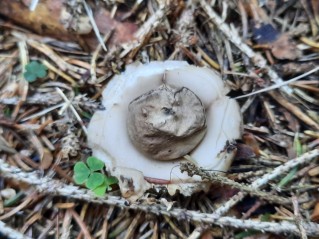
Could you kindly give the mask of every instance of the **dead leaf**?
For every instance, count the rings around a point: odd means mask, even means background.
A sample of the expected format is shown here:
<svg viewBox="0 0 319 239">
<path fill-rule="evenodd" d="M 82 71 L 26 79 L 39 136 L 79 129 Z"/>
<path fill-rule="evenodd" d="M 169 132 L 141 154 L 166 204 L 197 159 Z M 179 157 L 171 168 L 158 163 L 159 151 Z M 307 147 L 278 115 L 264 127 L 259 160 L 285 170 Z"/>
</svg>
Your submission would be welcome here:
<svg viewBox="0 0 319 239">
<path fill-rule="evenodd" d="M 235 158 L 235 160 L 246 159 L 251 158 L 256 156 L 255 152 L 254 154 L 254 149 L 250 146 L 245 144 L 237 143 L 237 150 Z"/>
<path fill-rule="evenodd" d="M 255 155 L 258 156 L 260 155 L 260 150 L 259 145 L 255 137 L 252 133 L 244 133 L 243 136 L 243 140 L 247 146 L 248 145 L 251 148 Z"/>
<path fill-rule="evenodd" d="M 282 108 L 281 110 L 285 118 L 288 123 L 288 128 L 292 130 L 294 132 L 298 132 L 300 128 L 299 122 L 298 121 L 291 113 L 286 110 Z"/>
<path fill-rule="evenodd" d="M 319 166 L 317 166 L 313 168 L 308 171 L 308 175 L 312 177 L 319 175 Z"/>
<path fill-rule="evenodd" d="M 214 236 L 213 236 L 211 231 L 205 231 L 200 238 L 203 239 L 214 239 Z"/>
<path fill-rule="evenodd" d="M 254 41 L 258 44 L 268 45 L 271 50 L 271 52 L 275 58 L 279 59 L 283 59 L 294 60 L 300 57 L 301 57 L 301 52 L 297 47 L 296 43 L 291 39 L 289 34 L 285 33 L 280 33 L 273 25 L 269 24 L 256 24 L 253 29 L 253 35 Z"/>
<path fill-rule="evenodd" d="M 296 43 L 292 40 L 290 38 L 288 34 L 282 34 L 279 38 L 270 45 L 273 56 L 279 59 L 284 60 L 282 59 L 294 60 L 299 58 L 300 56 L 301 58 L 301 52 L 297 47 Z"/>
<path fill-rule="evenodd" d="M 318 201 L 315 206 L 314 210 L 311 216 L 311 220 L 315 222 L 319 222 L 319 201 Z"/>
<path fill-rule="evenodd" d="M 39 1 L 35 10 L 36 11 L 30 11 L 28 7 L 31 2 L 28 0 L 24 2 L 19 1 L 3 0 L 1 2 L 0 14 L 4 15 L 16 23 L 29 29 L 39 34 L 49 36 L 66 41 L 77 41 L 82 45 L 83 42 L 91 48 L 89 49 L 95 49 L 98 44 L 95 34 L 90 30 L 92 25 L 88 22 L 88 18 L 85 12 L 75 15 L 71 15 L 74 13 L 69 13 L 67 7 L 65 6 L 68 1 L 64 0 L 55 0 Z M 116 17 L 120 18 L 122 13 L 118 10 L 115 18 L 111 18 L 111 13 L 103 8 L 99 7 L 95 9 L 92 9 L 97 26 L 101 34 L 104 35 L 109 33 L 114 30 L 110 43 L 117 44 L 129 41 L 135 38 L 133 34 L 137 31 L 138 27 L 135 23 L 129 22 L 123 22 L 116 20 Z"/>
<path fill-rule="evenodd" d="M 44 148 L 43 153 L 43 155 L 41 161 L 41 169 L 45 170 L 49 168 L 52 164 L 53 160 L 53 157 L 50 151 L 46 148 Z"/>
</svg>

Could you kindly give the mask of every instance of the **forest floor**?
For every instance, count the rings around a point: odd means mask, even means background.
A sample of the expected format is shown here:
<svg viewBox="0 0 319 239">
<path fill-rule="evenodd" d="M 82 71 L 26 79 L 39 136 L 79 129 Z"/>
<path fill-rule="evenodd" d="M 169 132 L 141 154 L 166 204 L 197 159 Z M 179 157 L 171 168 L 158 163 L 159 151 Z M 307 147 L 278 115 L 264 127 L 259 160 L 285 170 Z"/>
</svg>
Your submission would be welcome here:
<svg viewBox="0 0 319 239">
<path fill-rule="evenodd" d="M 23 0 L 17 1 L 1 0 L 0 8 L 0 238 L 187 238 L 237 238 L 319 238 L 319 99 L 319 42 L 319 5 L 317 1 L 301 0 L 274 1 L 270 0 L 156 1 L 85 1 L 47 0 L 39 1 Z M 91 154 L 86 135 L 89 122 L 95 111 L 104 109 L 100 102 L 102 91 L 113 76 L 123 71 L 128 64 L 138 61 L 143 63 L 167 60 L 186 61 L 190 64 L 217 70 L 231 90 L 229 96 L 238 100 L 243 118 L 243 136 L 237 142 L 237 154 L 231 167 L 225 175 L 220 177 L 197 168 L 188 169 L 213 181 L 214 185 L 208 193 L 201 192 L 188 197 L 180 195 L 170 196 L 165 192 L 158 193 L 150 192 L 134 203 L 119 196 L 117 188 L 100 198 L 84 187 L 75 186 L 74 177 L 74 165 L 80 161 L 85 161 Z"/>
</svg>

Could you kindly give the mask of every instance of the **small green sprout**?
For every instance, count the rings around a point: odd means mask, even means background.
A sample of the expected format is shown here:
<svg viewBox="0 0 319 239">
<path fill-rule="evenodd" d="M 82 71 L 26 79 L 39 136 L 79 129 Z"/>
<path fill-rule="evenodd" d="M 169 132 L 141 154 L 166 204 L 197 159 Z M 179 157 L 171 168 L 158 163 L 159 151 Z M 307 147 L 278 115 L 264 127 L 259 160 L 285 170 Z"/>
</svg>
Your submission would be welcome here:
<svg viewBox="0 0 319 239">
<path fill-rule="evenodd" d="M 288 184 L 288 183 L 292 181 L 298 170 L 298 169 L 297 165 L 296 167 L 292 168 L 290 172 L 284 177 L 281 180 L 278 184 L 278 187 L 281 188 L 282 188 Z M 299 156 L 303 154 L 304 153 L 304 149 L 302 144 L 299 139 L 299 135 L 297 132 L 294 138 L 294 142 L 293 146 L 297 156 Z"/>
<path fill-rule="evenodd" d="M 4 116 L 8 117 L 9 119 L 11 117 L 12 111 L 9 107 L 6 106 L 3 110 Z"/>
<path fill-rule="evenodd" d="M 117 178 L 113 177 L 108 177 L 105 175 L 96 171 L 100 171 L 104 168 L 104 163 L 100 160 L 95 157 L 91 156 L 92 157 L 88 157 L 86 164 L 83 162 L 79 162 L 75 164 L 74 169 L 74 179 L 75 183 L 81 185 L 85 183 L 86 187 L 91 190 L 98 196 L 103 196 L 106 192 L 106 190 L 111 190 L 111 189 L 110 185 L 118 183 L 118 182 Z"/>
<path fill-rule="evenodd" d="M 41 63 L 37 61 L 32 61 L 26 65 L 25 68 L 24 78 L 29 82 L 33 82 L 38 78 L 42 78 L 46 77 L 47 73 L 47 67 Z"/>
</svg>

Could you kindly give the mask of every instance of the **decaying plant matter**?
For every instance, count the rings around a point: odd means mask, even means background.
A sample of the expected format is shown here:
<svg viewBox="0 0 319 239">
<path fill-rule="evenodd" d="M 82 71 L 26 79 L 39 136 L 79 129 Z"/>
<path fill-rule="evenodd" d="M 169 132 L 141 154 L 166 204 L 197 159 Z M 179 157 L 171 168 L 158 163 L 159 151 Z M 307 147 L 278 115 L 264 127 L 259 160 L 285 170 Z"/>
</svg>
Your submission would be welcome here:
<svg viewBox="0 0 319 239">
<path fill-rule="evenodd" d="M 319 203 L 318 130 L 319 126 L 318 107 L 318 54 L 319 14 L 317 1 L 221 1 L 165 1 L 21 0 L 17 1 L 1 0 L 0 6 L 0 237 L 33 238 L 207 238 L 273 238 L 275 234 L 286 237 L 305 238 L 318 237 Z M 207 91 L 193 89 L 199 77 L 189 79 L 193 86 L 164 84 L 172 69 L 168 69 L 158 72 L 158 85 L 149 87 L 145 84 L 137 84 L 138 93 L 127 98 L 125 113 L 131 108 L 132 115 L 120 122 L 124 131 L 113 130 L 103 136 L 105 143 L 114 145 L 112 150 L 92 149 L 87 143 L 92 122 L 112 109 L 112 97 L 118 94 L 109 87 L 138 62 L 143 66 L 167 61 L 176 62 L 181 66 L 218 72 L 220 83 L 228 91 L 221 94 L 226 103 L 238 101 L 243 121 L 243 135 L 236 142 L 222 143 L 216 152 L 203 150 L 204 160 L 210 161 L 219 151 L 234 156 L 231 166 L 217 169 L 197 162 L 196 152 L 209 136 L 211 120 L 201 93 Z M 128 134 L 129 122 L 136 117 L 135 107 L 149 108 L 153 103 L 144 105 L 144 99 L 155 97 L 163 89 L 183 94 L 194 93 L 204 107 L 205 117 L 189 120 L 200 126 L 196 129 L 185 127 L 184 133 L 197 132 L 205 136 L 192 142 L 194 149 L 187 149 L 183 159 L 169 159 L 164 147 L 155 153 L 161 160 L 149 159 L 154 152 L 147 147 L 151 143 L 143 138 L 144 131 L 132 130 L 130 134 L 142 133 L 137 138 Z M 93 193 L 75 185 L 73 167 L 78 162 L 83 162 L 96 151 L 111 170 L 121 168 L 122 181 L 103 197 L 96 197 Z M 130 190 L 134 185 L 130 179 L 142 175 L 122 165 L 115 165 L 111 159 L 114 152 L 125 155 L 135 169 L 138 155 L 150 162 L 141 178 L 141 192 L 134 203 L 120 195 L 124 183 Z M 170 190 L 176 195 L 169 195 L 171 178 L 175 180 L 177 188 L 181 191 L 181 181 L 187 179 L 204 180 L 213 185 L 205 192 L 197 192 L 202 184 L 189 184 L 195 186 L 191 197 L 176 193 L 176 187 Z M 134 121 L 144 125 L 160 123 L 155 115 L 164 114 L 165 121 L 176 114 L 174 99 L 168 94 L 160 103 L 172 98 L 172 105 L 158 107 L 159 111 L 145 111 L 150 121 Z M 37 62 L 34 74 L 36 79 L 30 81 L 23 77 L 31 62 Z M 135 149 L 130 154 L 118 138 L 122 131 Z M 168 130 L 159 124 L 153 130 L 160 132 L 174 132 L 175 124 Z M 164 133 L 156 139 L 160 145 L 168 139 Z M 191 100 L 195 108 L 185 110 L 202 112 L 196 101 Z M 173 163 L 170 169 L 147 169 Z M 225 140 L 239 138 L 226 134 L 220 134 Z M 232 117 L 225 117 L 222 122 L 234 122 Z M 46 74 L 36 72 L 37 69 L 46 69 Z M 103 132 L 104 127 L 97 127 L 97 132 Z M 184 69 L 180 71 L 188 76 L 189 72 Z M 184 151 L 182 147 L 175 152 Z M 132 74 L 125 79 L 132 79 Z"/>
</svg>

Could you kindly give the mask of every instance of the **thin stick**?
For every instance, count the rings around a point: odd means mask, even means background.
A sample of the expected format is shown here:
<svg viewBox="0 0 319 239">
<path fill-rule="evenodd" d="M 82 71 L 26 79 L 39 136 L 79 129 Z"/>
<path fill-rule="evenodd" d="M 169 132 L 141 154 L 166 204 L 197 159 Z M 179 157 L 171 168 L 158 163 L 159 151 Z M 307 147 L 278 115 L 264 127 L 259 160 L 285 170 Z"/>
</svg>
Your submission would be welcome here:
<svg viewBox="0 0 319 239">
<path fill-rule="evenodd" d="M 252 195 L 259 197 L 267 201 L 268 201 L 280 204 L 289 204 L 291 203 L 291 199 L 286 199 L 286 198 L 275 195 L 272 194 L 268 192 L 264 192 L 251 187 L 251 186 L 239 183 L 225 177 L 217 173 L 212 173 L 208 171 L 198 167 L 195 164 L 187 162 L 181 164 L 180 168 L 182 172 L 187 172 L 189 176 L 197 175 L 201 176 L 202 180 L 206 180 L 219 183 L 223 185 L 228 185 L 232 187 L 232 188 L 236 188 L 249 194 Z"/>
<path fill-rule="evenodd" d="M 308 238 L 304 228 L 303 229 L 302 222 L 302 216 L 300 214 L 299 209 L 298 200 L 296 196 L 293 196 L 292 199 L 293 206 L 294 210 L 294 212 L 296 223 L 298 226 L 300 231 L 300 235 L 302 239 L 306 239 Z"/>
<path fill-rule="evenodd" d="M 0 221 L 0 231 L 1 235 L 6 236 L 9 238 L 22 239 L 31 239 L 31 238 L 26 236 L 15 230 L 6 225 L 4 222 Z"/>
</svg>

